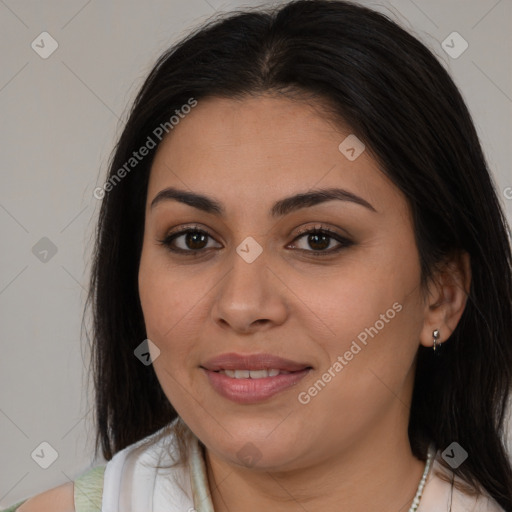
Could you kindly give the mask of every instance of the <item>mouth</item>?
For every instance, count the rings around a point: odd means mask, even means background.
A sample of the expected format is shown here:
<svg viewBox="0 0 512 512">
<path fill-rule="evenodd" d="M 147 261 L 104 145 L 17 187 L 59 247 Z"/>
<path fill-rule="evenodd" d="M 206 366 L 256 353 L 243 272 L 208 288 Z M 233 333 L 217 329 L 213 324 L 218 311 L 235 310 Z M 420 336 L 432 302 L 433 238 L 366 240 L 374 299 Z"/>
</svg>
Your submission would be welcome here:
<svg viewBox="0 0 512 512">
<path fill-rule="evenodd" d="M 307 375 L 313 368 L 310 364 L 290 360 L 267 354 L 242 355 L 230 353 L 209 360 L 199 367 L 206 374 L 209 384 L 216 393 L 229 400 L 239 404 L 253 404 L 267 400 L 295 385 Z"/>
<path fill-rule="evenodd" d="M 278 375 L 289 374 L 294 372 L 291 372 L 277 369 L 245 370 L 226 370 L 219 370 L 215 373 L 220 373 L 226 375 L 231 378 L 240 379 L 258 379 L 270 377 L 274 377 Z"/>
<path fill-rule="evenodd" d="M 309 363 L 291 360 L 265 353 L 257 354 L 247 354 L 225 353 L 208 360 L 200 366 L 207 370 L 216 372 L 221 371 L 233 371 L 238 372 L 247 371 L 255 373 L 255 378 L 258 378 L 256 371 L 275 371 L 292 373 L 312 366 Z M 239 378 L 249 378 L 247 376 Z"/>
</svg>

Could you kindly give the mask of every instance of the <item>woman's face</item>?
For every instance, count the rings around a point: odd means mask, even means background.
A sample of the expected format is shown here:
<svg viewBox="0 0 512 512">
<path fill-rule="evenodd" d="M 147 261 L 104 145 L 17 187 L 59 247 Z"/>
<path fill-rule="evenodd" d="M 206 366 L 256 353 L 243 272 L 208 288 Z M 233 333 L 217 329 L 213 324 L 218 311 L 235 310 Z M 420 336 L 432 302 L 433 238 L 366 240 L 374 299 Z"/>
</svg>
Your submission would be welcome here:
<svg viewBox="0 0 512 512">
<path fill-rule="evenodd" d="M 160 352 L 153 366 L 165 394 L 185 422 L 215 456 L 229 463 L 285 470 L 314 464 L 361 446 L 406 436 L 415 360 L 426 313 L 420 286 L 420 268 L 410 212 L 403 194 L 381 173 L 375 160 L 351 137 L 342 144 L 351 131 L 337 128 L 318 111 L 302 102 L 267 96 L 241 100 L 212 98 L 201 101 L 170 133 L 158 149 L 149 179 L 143 248 L 139 273 L 139 291 L 148 337 Z M 168 187 L 207 198 L 193 205 L 164 195 L 152 206 L 153 200 Z M 342 189 L 337 199 L 290 200 L 321 189 Z M 185 229 L 193 230 L 165 243 L 158 242 Z M 315 228 L 333 233 L 302 234 Z"/>
</svg>

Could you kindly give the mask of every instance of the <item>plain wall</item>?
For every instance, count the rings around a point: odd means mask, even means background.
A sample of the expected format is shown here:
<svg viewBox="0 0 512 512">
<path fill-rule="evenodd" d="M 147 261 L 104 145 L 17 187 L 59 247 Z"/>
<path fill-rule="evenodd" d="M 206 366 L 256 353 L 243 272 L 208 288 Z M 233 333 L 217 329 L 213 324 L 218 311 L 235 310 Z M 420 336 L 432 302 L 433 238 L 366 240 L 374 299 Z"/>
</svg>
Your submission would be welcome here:
<svg viewBox="0 0 512 512">
<path fill-rule="evenodd" d="M 0 392 L 0 508 L 73 479 L 89 467 L 105 461 L 93 459 L 94 427 L 92 421 L 91 386 L 87 392 L 88 351 L 80 328 L 89 272 L 94 225 L 100 203 L 92 196 L 95 187 L 105 182 L 106 164 L 131 100 L 160 53 L 212 14 L 235 7 L 264 5 L 260 2 L 207 0 L 129 1 L 46 0 L 0 1 L 0 139 L 1 143 L 0 216 L 3 244 L 0 259 L 0 323 L 1 327 Z M 452 74 L 470 108 L 510 222 L 512 215 L 512 176 L 510 170 L 512 139 L 512 36 L 512 3 L 507 0 L 395 0 L 362 3 L 386 13 L 432 48 Z M 451 58 L 440 45 L 455 30 L 470 44 L 459 58 Z M 59 456 L 47 470 L 39 466 L 30 455 L 45 441 L 50 444 Z M 39 52 L 51 49 L 49 38 L 42 45 L 38 36 L 46 30 L 58 43 L 58 49 L 45 60 L 30 46 L 34 40 Z M 50 457 L 50 449 L 43 447 L 44 457 Z"/>
</svg>

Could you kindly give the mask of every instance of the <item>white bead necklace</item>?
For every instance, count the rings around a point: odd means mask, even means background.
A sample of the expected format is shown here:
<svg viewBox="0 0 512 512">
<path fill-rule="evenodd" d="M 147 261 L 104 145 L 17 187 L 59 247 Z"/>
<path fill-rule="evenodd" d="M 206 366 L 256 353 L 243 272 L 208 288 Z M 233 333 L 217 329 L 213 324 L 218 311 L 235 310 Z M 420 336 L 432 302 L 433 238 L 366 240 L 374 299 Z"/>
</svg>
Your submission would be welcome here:
<svg viewBox="0 0 512 512">
<path fill-rule="evenodd" d="M 433 457 L 434 453 L 434 446 L 432 442 L 428 449 L 427 459 L 424 471 L 411 506 L 409 509 L 409 512 L 416 512 L 418 509 L 423 491 L 429 472 Z"/>
</svg>

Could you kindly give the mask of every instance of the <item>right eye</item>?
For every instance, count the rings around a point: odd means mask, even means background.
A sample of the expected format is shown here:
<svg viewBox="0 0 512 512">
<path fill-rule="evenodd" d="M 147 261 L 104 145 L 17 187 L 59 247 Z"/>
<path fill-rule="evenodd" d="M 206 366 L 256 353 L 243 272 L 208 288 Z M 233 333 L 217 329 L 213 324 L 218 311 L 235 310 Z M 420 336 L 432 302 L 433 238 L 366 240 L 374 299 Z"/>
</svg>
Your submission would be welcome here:
<svg viewBox="0 0 512 512">
<path fill-rule="evenodd" d="M 163 239 L 158 241 L 160 244 L 165 246 L 171 252 L 191 255 L 195 255 L 209 248 L 207 244 L 209 238 L 213 239 L 212 235 L 207 231 L 194 227 L 193 228 L 183 229 L 179 231 L 170 233 Z M 174 245 L 181 239 L 181 247 Z"/>
</svg>

